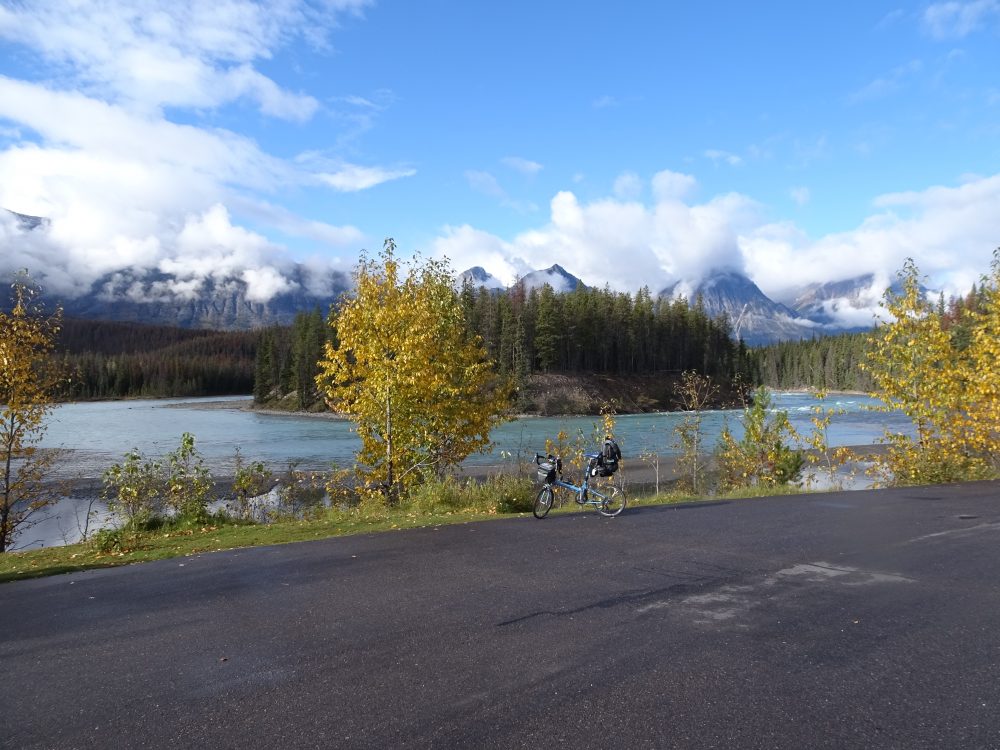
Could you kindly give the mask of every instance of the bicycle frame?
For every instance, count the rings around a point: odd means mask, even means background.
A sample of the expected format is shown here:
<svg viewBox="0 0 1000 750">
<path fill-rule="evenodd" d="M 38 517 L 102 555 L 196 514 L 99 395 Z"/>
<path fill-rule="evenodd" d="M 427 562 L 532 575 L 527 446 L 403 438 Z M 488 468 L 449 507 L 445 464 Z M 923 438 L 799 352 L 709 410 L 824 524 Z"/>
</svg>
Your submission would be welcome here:
<svg viewBox="0 0 1000 750">
<path fill-rule="evenodd" d="M 561 460 L 554 457 L 546 457 L 536 454 L 536 463 L 545 458 L 554 459 L 557 473 L 556 478 L 549 482 L 544 482 L 535 505 L 534 514 L 538 519 L 548 514 L 555 488 L 567 490 L 573 493 L 577 504 L 594 506 L 601 515 L 614 516 L 621 512 L 625 505 L 624 491 L 614 486 L 604 492 L 590 485 L 591 470 L 586 470 L 580 486 L 576 485 L 562 478 L 561 471 Z M 585 454 L 590 467 L 594 466 L 600 454 Z M 550 495 L 545 499 L 546 491 Z"/>
</svg>

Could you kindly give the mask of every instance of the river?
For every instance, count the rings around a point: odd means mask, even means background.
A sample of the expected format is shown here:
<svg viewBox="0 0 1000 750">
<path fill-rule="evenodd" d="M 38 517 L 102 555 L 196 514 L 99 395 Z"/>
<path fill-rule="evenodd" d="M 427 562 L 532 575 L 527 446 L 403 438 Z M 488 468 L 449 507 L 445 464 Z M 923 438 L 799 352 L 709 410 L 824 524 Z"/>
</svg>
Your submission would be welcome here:
<svg viewBox="0 0 1000 750">
<path fill-rule="evenodd" d="M 41 447 L 67 450 L 58 472 L 62 478 L 96 477 L 134 447 L 149 456 L 160 456 L 176 448 L 183 432 L 195 434 L 198 449 L 215 475 L 231 474 L 234 451 L 238 445 L 245 459 L 265 461 L 275 472 L 284 469 L 290 461 L 297 461 L 302 469 L 328 469 L 331 465 L 350 466 L 359 443 L 348 420 L 289 414 L 268 414 L 249 410 L 250 397 L 145 400 L 77 403 L 56 406 L 49 417 Z M 906 430 L 909 422 L 901 415 L 870 411 L 875 402 L 865 396 L 837 395 L 820 404 L 810 393 L 780 392 L 774 396 L 774 408 L 786 411 L 796 429 L 808 433 L 814 406 L 841 408 L 844 413 L 834 417 L 829 432 L 831 445 L 865 445 L 873 443 L 885 429 Z M 600 417 L 523 417 L 497 427 L 492 435 L 495 446 L 492 453 L 470 457 L 470 464 L 499 463 L 501 451 L 530 456 L 559 431 L 590 436 L 600 423 Z M 617 418 L 616 435 L 626 457 L 635 457 L 644 452 L 673 453 L 674 428 L 685 415 L 674 413 L 622 415 Z M 705 444 L 713 447 L 725 422 L 739 434 L 739 410 L 704 412 Z"/>
<path fill-rule="evenodd" d="M 321 470 L 352 465 L 359 442 L 348 420 L 325 417 L 262 413 L 249 409 L 250 397 L 146 400 L 77 403 L 56 406 L 48 417 L 41 448 L 63 450 L 52 477 L 65 480 L 95 479 L 133 447 L 150 457 L 159 457 L 176 448 L 183 432 L 195 434 L 198 449 L 212 474 L 221 478 L 232 474 L 235 448 L 239 447 L 245 460 L 262 461 L 278 474 L 295 461 L 301 469 Z M 774 395 L 774 409 L 786 411 L 797 430 L 808 434 L 814 407 L 837 408 L 844 412 L 833 417 L 829 432 L 830 445 L 872 445 L 887 429 L 907 432 L 910 424 L 904 416 L 871 411 L 876 402 L 864 396 L 837 394 L 820 403 L 809 393 L 779 392 Z M 495 446 L 491 453 L 471 457 L 467 462 L 474 465 L 498 464 L 519 456 L 530 459 L 536 450 L 544 450 L 546 438 L 553 438 L 561 430 L 573 437 L 582 432 L 588 438 L 599 431 L 600 417 L 523 417 L 499 426 L 492 435 Z M 680 412 L 618 416 L 615 433 L 627 461 L 649 451 L 668 456 L 676 453 L 674 427 L 685 417 Z M 48 520 L 26 532 L 17 545 L 23 548 L 65 543 L 79 537 L 76 520 L 81 498 L 70 497 L 50 510 Z M 740 410 L 705 412 L 703 426 L 706 447 L 714 447 L 723 425 L 728 423 L 738 437 Z"/>
</svg>

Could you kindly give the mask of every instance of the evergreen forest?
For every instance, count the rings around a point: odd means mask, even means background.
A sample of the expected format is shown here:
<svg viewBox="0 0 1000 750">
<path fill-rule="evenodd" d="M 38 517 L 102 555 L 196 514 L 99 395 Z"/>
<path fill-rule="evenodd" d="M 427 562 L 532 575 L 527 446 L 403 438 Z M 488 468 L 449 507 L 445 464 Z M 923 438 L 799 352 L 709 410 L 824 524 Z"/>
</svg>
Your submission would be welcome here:
<svg viewBox="0 0 1000 750">
<path fill-rule="evenodd" d="M 871 333 L 844 334 L 797 341 L 786 341 L 752 349 L 753 370 L 756 381 L 776 390 L 809 388 L 839 391 L 871 391 L 871 380 L 859 365 L 865 361 L 868 343 Z"/>
<path fill-rule="evenodd" d="M 752 367 L 755 381 L 774 389 L 793 389 L 808 388 L 829 390 L 873 392 L 875 387 L 869 374 L 860 365 L 866 362 L 873 335 L 870 331 L 795 341 L 786 341 L 752 349 Z M 965 296 L 953 297 L 947 300 L 941 295 L 933 310 L 959 350 L 967 349 L 971 343 L 973 322 L 986 311 L 986 288 L 974 286 Z"/>
<path fill-rule="evenodd" d="M 226 332 L 182 329 L 174 327 L 132 323 L 83 320 L 67 318 L 63 321 L 58 339 L 59 360 L 66 377 L 60 398 L 67 400 L 232 395 L 249 393 L 253 386 L 253 371 L 258 334 L 254 332 Z"/>
<path fill-rule="evenodd" d="M 754 359 L 743 343 L 734 341 L 727 321 L 711 318 L 697 303 L 692 306 L 683 300 L 653 299 L 646 289 L 635 295 L 582 287 L 560 295 L 547 285 L 528 291 L 518 286 L 504 293 L 464 287 L 459 296 L 472 334 L 480 336 L 499 376 L 519 384 L 538 373 L 623 375 L 660 375 L 676 379 L 682 371 L 696 370 L 729 387 L 737 377 L 748 383 L 753 379 Z M 291 409 L 324 409 L 314 381 L 327 337 L 334 335 L 318 310 L 300 314 L 291 328 L 270 328 L 261 333 L 255 370 L 254 401 Z"/>
<path fill-rule="evenodd" d="M 865 359 L 870 333 L 854 333 L 783 342 L 750 349 L 732 339 L 728 321 L 710 318 L 697 303 L 652 298 L 646 289 L 633 295 L 585 287 L 560 295 L 547 286 L 527 292 L 519 287 L 500 293 L 466 287 L 459 295 L 472 333 L 480 336 L 500 375 L 521 384 L 539 373 L 665 376 L 670 379 L 689 369 L 710 376 L 725 387 L 738 376 L 745 384 L 762 384 L 775 389 L 820 388 L 828 390 L 871 391 L 871 379 L 859 366 Z M 222 332 L 133 323 L 64 319 L 58 347 L 69 378 L 61 397 L 68 400 L 140 397 L 211 396 L 254 393 L 255 402 L 293 410 L 323 410 L 324 406 L 315 382 L 325 343 L 334 334 L 320 309 L 299 313 L 293 324 L 252 331 Z M 964 311 L 979 306 L 975 288 L 967 297 L 939 303 L 938 309 L 958 340 L 969 335 L 963 330 Z"/>
</svg>

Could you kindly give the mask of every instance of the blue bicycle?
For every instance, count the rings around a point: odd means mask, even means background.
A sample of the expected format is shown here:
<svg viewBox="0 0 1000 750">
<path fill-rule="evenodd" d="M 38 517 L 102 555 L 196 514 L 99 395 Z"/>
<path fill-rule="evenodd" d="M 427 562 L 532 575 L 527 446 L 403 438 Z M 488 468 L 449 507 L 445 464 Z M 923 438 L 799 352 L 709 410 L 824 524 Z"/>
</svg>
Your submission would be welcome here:
<svg viewBox="0 0 1000 750">
<path fill-rule="evenodd" d="M 540 520 L 547 515 L 553 504 L 555 487 L 573 491 L 577 504 L 594 506 L 601 515 L 609 517 L 617 516 L 626 506 L 625 492 L 618 486 L 611 485 L 598 488 L 590 486 L 590 477 L 610 477 L 618 467 L 608 467 L 602 454 L 586 454 L 588 466 L 581 485 L 578 486 L 562 479 L 562 459 L 550 454 L 545 456 L 535 453 L 535 459 L 539 480 L 543 485 L 536 498 L 533 508 L 533 515 Z"/>
</svg>

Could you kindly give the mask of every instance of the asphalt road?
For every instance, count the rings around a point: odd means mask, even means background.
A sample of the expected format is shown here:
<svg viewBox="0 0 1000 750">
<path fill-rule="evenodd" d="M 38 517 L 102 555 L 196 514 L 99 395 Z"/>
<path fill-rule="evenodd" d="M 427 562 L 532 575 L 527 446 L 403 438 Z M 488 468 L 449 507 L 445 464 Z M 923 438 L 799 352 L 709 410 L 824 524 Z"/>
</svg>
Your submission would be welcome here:
<svg viewBox="0 0 1000 750">
<path fill-rule="evenodd" d="M 667 508 L 630 509 L 614 520 L 592 514 L 507 520 L 221 553 L 0 585 L 0 748 L 316 747 L 1000 748 L 1000 483 L 816 495 Z"/>
</svg>

